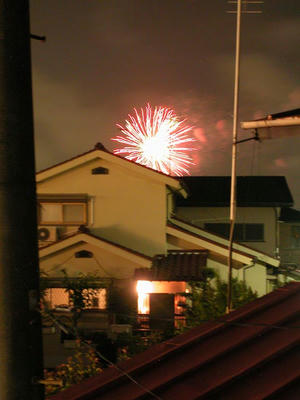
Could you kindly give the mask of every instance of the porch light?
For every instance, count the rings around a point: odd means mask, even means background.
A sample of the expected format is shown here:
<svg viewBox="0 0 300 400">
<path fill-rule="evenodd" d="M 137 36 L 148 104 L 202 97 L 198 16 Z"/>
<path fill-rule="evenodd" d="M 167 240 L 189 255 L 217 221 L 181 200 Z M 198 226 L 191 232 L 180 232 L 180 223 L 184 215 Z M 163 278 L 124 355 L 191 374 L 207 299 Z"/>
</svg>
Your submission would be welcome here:
<svg viewBox="0 0 300 400">
<path fill-rule="evenodd" d="M 149 295 L 153 290 L 153 283 L 149 281 L 138 281 L 137 284 L 136 288 L 138 295 L 138 313 L 141 314 L 148 314 L 150 309 L 149 304 Z"/>
</svg>

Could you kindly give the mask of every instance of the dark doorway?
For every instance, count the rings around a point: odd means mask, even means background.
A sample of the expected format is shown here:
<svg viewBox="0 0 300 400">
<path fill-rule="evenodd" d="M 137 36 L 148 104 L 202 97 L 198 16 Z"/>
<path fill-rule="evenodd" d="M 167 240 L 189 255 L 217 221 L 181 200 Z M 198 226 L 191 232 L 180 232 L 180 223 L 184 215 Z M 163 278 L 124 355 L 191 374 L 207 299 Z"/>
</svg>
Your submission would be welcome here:
<svg viewBox="0 0 300 400">
<path fill-rule="evenodd" d="M 156 293 L 150 293 L 150 329 L 154 329 L 165 330 L 168 328 L 174 327 L 174 294 Z"/>
</svg>

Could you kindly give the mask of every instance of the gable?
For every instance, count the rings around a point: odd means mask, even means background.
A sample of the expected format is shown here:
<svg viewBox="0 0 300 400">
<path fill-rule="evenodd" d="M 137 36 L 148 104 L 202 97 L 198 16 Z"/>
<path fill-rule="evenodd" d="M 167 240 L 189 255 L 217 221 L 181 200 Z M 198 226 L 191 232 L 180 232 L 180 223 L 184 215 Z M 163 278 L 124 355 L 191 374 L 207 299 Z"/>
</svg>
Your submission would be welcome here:
<svg viewBox="0 0 300 400">
<path fill-rule="evenodd" d="M 134 274 L 134 270 L 141 267 L 146 268 L 151 266 L 151 258 L 103 239 L 100 239 L 89 234 L 82 233 L 78 233 L 66 239 L 62 240 L 40 249 L 39 253 L 40 261 L 40 268 L 47 273 L 49 277 L 62 277 L 61 270 L 66 269 L 69 275 L 75 277 L 79 272 L 88 273 L 97 273 L 98 278 L 115 279 L 125 279 L 132 278 Z"/>
<path fill-rule="evenodd" d="M 98 168 L 104 168 L 105 174 L 109 174 L 110 167 L 115 166 L 125 170 L 127 174 L 139 175 L 146 179 L 155 181 L 155 182 L 167 185 L 177 190 L 181 190 L 183 195 L 186 194 L 178 179 L 144 166 L 111 153 L 102 147 L 100 149 L 98 144 L 94 149 L 48 168 L 37 173 L 36 178 L 38 185 L 43 182 L 65 173 L 76 168 L 77 173 L 80 168 L 86 164 L 92 163 L 96 160 L 101 160 L 103 163 L 95 163 L 91 170 Z"/>
</svg>

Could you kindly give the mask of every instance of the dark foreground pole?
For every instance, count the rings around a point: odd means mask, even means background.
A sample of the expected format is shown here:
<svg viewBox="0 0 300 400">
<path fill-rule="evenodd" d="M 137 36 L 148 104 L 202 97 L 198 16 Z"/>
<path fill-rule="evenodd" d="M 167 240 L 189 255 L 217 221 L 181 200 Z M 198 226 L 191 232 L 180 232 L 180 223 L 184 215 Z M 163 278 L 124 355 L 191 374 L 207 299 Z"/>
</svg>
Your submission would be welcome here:
<svg viewBox="0 0 300 400">
<path fill-rule="evenodd" d="M 34 379 L 42 378 L 42 351 L 40 315 L 37 310 L 39 277 L 37 252 L 36 225 L 35 177 L 34 168 L 33 126 L 30 49 L 29 16 L 29 7 L 28 0 L 0 0 L 0 400 L 43 400 L 43 387 L 34 383 Z"/>
</svg>

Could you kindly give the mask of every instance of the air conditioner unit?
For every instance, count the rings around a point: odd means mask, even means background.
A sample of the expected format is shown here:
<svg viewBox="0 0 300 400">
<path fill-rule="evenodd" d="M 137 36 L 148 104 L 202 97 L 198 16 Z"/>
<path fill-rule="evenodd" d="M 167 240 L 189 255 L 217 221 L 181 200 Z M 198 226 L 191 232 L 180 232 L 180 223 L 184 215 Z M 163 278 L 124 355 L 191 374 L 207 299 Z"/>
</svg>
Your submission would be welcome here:
<svg viewBox="0 0 300 400">
<path fill-rule="evenodd" d="M 42 242 L 53 242 L 57 240 L 57 228 L 55 227 L 39 227 L 38 230 L 38 240 Z"/>
</svg>

